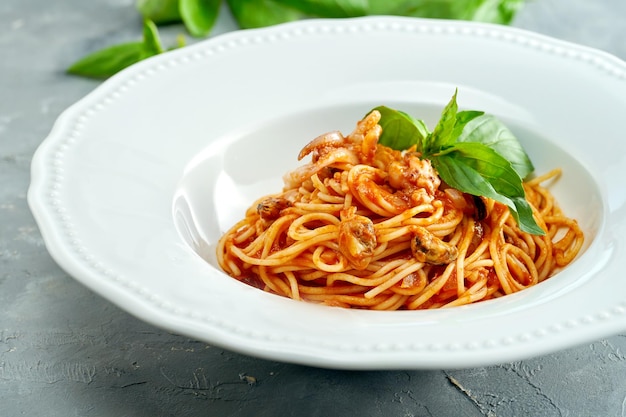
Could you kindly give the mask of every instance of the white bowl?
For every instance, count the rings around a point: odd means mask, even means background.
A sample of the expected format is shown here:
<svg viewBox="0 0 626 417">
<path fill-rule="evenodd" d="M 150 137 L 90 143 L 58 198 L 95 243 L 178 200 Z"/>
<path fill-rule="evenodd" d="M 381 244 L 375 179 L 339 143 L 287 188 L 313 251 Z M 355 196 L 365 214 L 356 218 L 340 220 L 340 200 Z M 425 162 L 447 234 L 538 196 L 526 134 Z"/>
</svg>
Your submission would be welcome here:
<svg viewBox="0 0 626 417">
<path fill-rule="evenodd" d="M 394 17 L 368 17 L 355 19 L 309 20 L 256 30 L 237 31 L 146 60 L 114 76 L 62 114 L 34 156 L 28 200 L 51 255 L 71 276 L 127 311 L 159 327 L 238 352 L 273 360 L 344 369 L 445 368 L 479 366 L 528 358 L 626 330 L 626 282 L 621 275 L 626 263 L 626 192 L 620 181 L 626 176 L 626 146 L 620 126 L 626 111 L 626 63 L 605 53 L 513 28 L 479 23 Z M 257 197 L 281 189 L 283 173 L 296 166 L 298 149 L 318 134 L 337 129 L 347 133 L 368 110 L 380 104 L 402 109 L 432 124 L 457 87 L 459 106 L 494 113 L 512 128 L 530 155 L 539 173 L 561 166 L 564 174 L 552 190 L 569 216 L 578 219 L 587 237 L 582 253 L 567 269 L 537 286 L 504 298 L 446 310 L 379 312 L 326 307 L 282 298 L 242 284 L 221 272 L 215 260 L 215 243 Z"/>
</svg>

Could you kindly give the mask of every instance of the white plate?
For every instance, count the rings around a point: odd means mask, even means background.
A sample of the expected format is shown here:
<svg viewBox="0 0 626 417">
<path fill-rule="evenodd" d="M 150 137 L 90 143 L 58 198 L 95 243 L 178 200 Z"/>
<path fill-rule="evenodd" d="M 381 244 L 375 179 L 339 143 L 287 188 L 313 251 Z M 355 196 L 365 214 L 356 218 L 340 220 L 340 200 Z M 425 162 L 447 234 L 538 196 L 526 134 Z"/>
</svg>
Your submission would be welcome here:
<svg viewBox="0 0 626 417">
<path fill-rule="evenodd" d="M 263 29 L 234 32 L 147 60 L 120 73 L 63 113 L 34 156 L 29 201 L 51 255 L 69 274 L 110 301 L 156 326 L 228 349 L 268 359 L 325 367 L 353 369 L 442 368 L 480 366 L 532 357 L 626 330 L 626 189 L 621 183 L 626 176 L 626 142 L 622 125 L 626 111 L 626 64 L 608 54 L 516 29 L 485 24 L 390 17 L 373 17 L 341 20 L 310 20 Z M 317 134 L 336 129 L 348 132 L 369 109 L 381 103 L 405 110 L 432 123 L 458 86 L 460 106 L 495 113 L 515 130 L 541 172 L 560 165 L 565 174 L 554 190 L 568 215 L 578 218 L 588 238 L 582 254 L 568 269 L 536 287 L 500 299 L 442 311 L 392 312 L 359 311 L 320 306 L 278 297 L 247 286 L 222 274 L 216 265 L 214 251 L 217 239 L 257 196 L 280 189 L 282 173 L 296 165 L 296 152 Z"/>
</svg>

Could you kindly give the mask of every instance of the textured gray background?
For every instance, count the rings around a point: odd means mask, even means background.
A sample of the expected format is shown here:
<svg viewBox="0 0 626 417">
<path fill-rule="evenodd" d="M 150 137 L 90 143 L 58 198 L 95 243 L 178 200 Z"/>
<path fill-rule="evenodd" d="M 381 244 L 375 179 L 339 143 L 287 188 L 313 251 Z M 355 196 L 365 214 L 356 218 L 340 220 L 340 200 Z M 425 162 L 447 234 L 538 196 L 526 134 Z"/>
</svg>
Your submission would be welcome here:
<svg viewBox="0 0 626 417">
<path fill-rule="evenodd" d="M 132 0 L 1 0 L 0 13 L 0 417 L 25 416 L 343 416 L 561 416 L 626 417 L 626 335 L 619 335 L 531 360 L 469 370 L 359 372 L 324 370 L 254 359 L 171 334 L 145 324 L 92 293 L 61 271 L 49 256 L 25 201 L 31 157 L 61 111 L 97 87 L 98 82 L 64 75 L 64 68 L 89 52 L 111 44 L 139 38 L 141 25 Z M 513 25 L 601 49 L 626 60 L 626 0 L 531 0 L 519 15 Z M 233 28 L 231 18 L 224 13 L 214 35 Z M 172 27 L 163 33 L 166 43 L 182 30 Z"/>
</svg>

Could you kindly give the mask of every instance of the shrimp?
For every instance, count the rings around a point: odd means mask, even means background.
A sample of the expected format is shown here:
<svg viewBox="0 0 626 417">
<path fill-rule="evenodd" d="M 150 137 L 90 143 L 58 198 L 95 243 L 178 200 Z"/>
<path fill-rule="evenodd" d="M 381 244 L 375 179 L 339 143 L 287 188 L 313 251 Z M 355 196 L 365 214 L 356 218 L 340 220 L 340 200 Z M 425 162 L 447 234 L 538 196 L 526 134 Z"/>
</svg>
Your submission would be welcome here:
<svg viewBox="0 0 626 417">
<path fill-rule="evenodd" d="M 344 147 L 346 143 L 346 140 L 342 134 L 338 131 L 332 131 L 321 135 L 317 137 L 303 147 L 298 156 L 298 160 L 302 160 L 304 157 L 313 152 L 319 152 L 327 148 L 335 148 Z"/>
<path fill-rule="evenodd" d="M 360 270 L 365 269 L 373 259 L 374 252 L 377 245 L 377 240 L 374 225 L 370 218 L 356 214 L 356 207 L 352 206 L 340 213 L 341 221 L 339 225 L 338 238 L 339 249 L 353 267 Z"/>
<path fill-rule="evenodd" d="M 388 181 L 391 186 L 398 189 L 410 187 L 424 188 L 430 196 L 434 196 L 436 190 L 440 187 L 441 181 L 430 161 L 419 158 L 415 152 L 404 154 L 401 160 L 397 160 L 390 163 L 388 167 L 389 178 Z"/>
<path fill-rule="evenodd" d="M 458 249 L 435 236 L 425 228 L 420 226 L 413 226 L 411 229 L 413 236 L 411 240 L 411 249 L 414 256 L 418 261 L 436 265 L 444 265 L 452 262 L 458 257 Z"/>
<path fill-rule="evenodd" d="M 344 169 L 349 169 L 351 165 L 355 165 L 363 163 L 371 163 L 376 157 L 377 143 L 383 128 L 378 123 L 381 116 L 377 110 L 371 112 L 364 118 L 358 122 L 353 132 L 345 137 L 338 131 L 328 132 L 317 137 L 304 146 L 298 156 L 298 161 L 309 155 L 313 155 L 310 163 L 302 166 L 284 176 L 285 190 L 296 188 L 305 180 L 324 169 L 333 166 Z"/>
<path fill-rule="evenodd" d="M 323 153 L 313 162 L 301 166 L 283 176 L 283 180 L 285 185 L 284 190 L 294 189 L 299 187 L 301 183 L 308 179 L 313 175 L 331 166 L 338 164 L 351 166 L 359 163 L 358 155 L 346 148 L 336 148 L 331 152 Z"/>
<path fill-rule="evenodd" d="M 362 143 L 363 140 L 367 133 L 375 127 L 381 119 L 381 115 L 379 111 L 375 110 L 371 112 L 358 122 L 355 128 L 347 138 L 350 142 L 357 143 Z"/>
<path fill-rule="evenodd" d="M 347 181 L 351 192 L 362 204 L 375 213 L 385 217 L 389 217 L 401 213 L 409 208 L 409 202 L 404 194 L 391 192 L 389 188 L 385 186 L 385 181 L 387 174 L 382 170 L 367 165 L 359 164 L 350 169 Z"/>
<path fill-rule="evenodd" d="M 352 133 L 345 137 L 338 131 L 332 131 L 316 137 L 301 150 L 298 157 L 299 160 L 311 153 L 312 161 L 286 174 L 283 178 L 286 190 L 298 188 L 302 182 L 324 169 L 338 168 L 349 172 L 348 181 L 350 190 L 364 205 L 377 214 L 384 216 L 396 215 L 413 206 L 431 202 L 441 182 L 430 162 L 422 159 L 413 150 L 402 152 L 383 146 L 377 146 L 382 130 L 378 123 L 381 117 L 380 111 L 374 110 L 358 122 Z"/>
<path fill-rule="evenodd" d="M 337 167 L 338 168 L 347 168 L 360 163 L 359 151 L 338 131 L 331 131 L 317 137 L 303 147 L 298 156 L 298 161 L 311 154 L 311 162 L 301 166 L 283 176 L 283 180 L 285 185 L 284 190 L 288 190 L 298 188 L 302 182 L 308 179 L 313 175 L 327 168 Z"/>
<path fill-rule="evenodd" d="M 380 121 L 381 115 L 379 111 L 374 110 L 358 122 L 356 127 L 352 133 L 347 137 L 348 141 L 360 146 L 361 156 L 362 163 L 370 162 L 374 159 L 376 152 L 376 146 L 382 132 L 382 127 L 377 123 Z"/>
</svg>

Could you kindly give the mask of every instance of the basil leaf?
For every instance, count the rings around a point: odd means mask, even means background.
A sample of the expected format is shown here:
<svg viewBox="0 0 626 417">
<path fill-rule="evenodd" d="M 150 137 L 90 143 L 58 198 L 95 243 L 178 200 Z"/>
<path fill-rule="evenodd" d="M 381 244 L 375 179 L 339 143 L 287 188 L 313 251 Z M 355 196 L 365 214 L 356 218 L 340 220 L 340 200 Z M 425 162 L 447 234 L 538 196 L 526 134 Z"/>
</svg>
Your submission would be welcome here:
<svg viewBox="0 0 626 417">
<path fill-rule="evenodd" d="M 524 0 L 433 0 L 429 1 L 421 0 L 369 0 L 369 14 L 376 14 L 397 15 L 428 18 L 472 20 L 504 24 L 510 24 L 517 11 L 524 5 Z"/>
<path fill-rule="evenodd" d="M 276 0 L 281 3 L 289 6 L 307 15 L 311 16 L 327 18 L 339 18 L 363 16 L 367 15 L 369 11 L 369 0 L 284 0 Z"/>
<path fill-rule="evenodd" d="M 146 19 L 148 19 L 158 24 L 163 24 L 177 22 L 181 20 L 179 9 L 179 0 L 137 0 L 136 6 L 141 15 Z"/>
<path fill-rule="evenodd" d="M 486 22 L 501 24 L 510 24 L 513 20 L 514 17 L 524 4 L 526 0 L 486 0 L 481 2 L 481 3 L 473 13 L 471 17 L 472 20 Z"/>
<path fill-rule="evenodd" d="M 513 197 L 513 201 L 515 208 L 513 211 L 509 205 L 509 211 L 516 221 L 522 231 L 535 235 L 543 236 L 546 233 L 536 222 L 534 218 L 532 209 L 525 197 Z"/>
<path fill-rule="evenodd" d="M 441 116 L 431 135 L 427 139 L 423 150 L 427 156 L 428 155 L 439 150 L 455 143 L 456 142 L 456 138 L 452 136 L 455 131 L 455 126 L 457 117 L 458 105 L 456 101 L 457 93 L 455 89 L 455 92 L 451 99 L 442 111 Z"/>
<path fill-rule="evenodd" d="M 526 232 L 541 235 L 546 234 L 536 223 L 532 214 L 532 210 L 525 198 L 525 193 L 521 179 L 509 162 L 493 149 L 483 144 L 474 142 L 459 142 L 449 149 L 431 157 L 431 161 L 441 177 L 448 185 L 461 191 L 474 195 L 487 197 L 507 205 L 521 229 Z"/>
<path fill-rule="evenodd" d="M 149 20 L 145 20 L 143 28 L 143 42 L 144 52 L 146 56 L 151 56 L 159 54 L 164 52 L 159 35 L 157 27 L 153 21 Z"/>
<path fill-rule="evenodd" d="M 486 181 L 487 181 L 498 194 L 508 197 L 513 197 L 524 196 L 525 194 L 521 179 L 509 162 L 494 150 L 483 144 L 477 143 L 465 143 L 461 142 L 438 154 L 436 154 L 431 157 L 432 162 L 438 161 L 440 156 L 446 156 L 445 160 L 466 166 L 477 172 Z M 497 196 L 482 194 L 485 196 L 500 201 Z M 447 179 L 442 177 L 448 184 L 452 186 Z M 461 188 L 460 191 L 473 193 Z"/>
<path fill-rule="evenodd" d="M 304 17 L 301 12 L 276 0 L 226 0 L 230 10 L 240 27 L 244 29 L 251 28 L 258 28 L 297 20 Z"/>
<path fill-rule="evenodd" d="M 456 90 L 453 96 L 442 112 L 441 117 L 430 138 L 428 138 L 428 143 L 424 150 L 427 155 L 452 145 L 457 142 L 458 138 L 467 124 L 472 120 L 485 113 L 480 111 L 458 111 L 458 105 L 456 100 L 457 94 Z"/>
<path fill-rule="evenodd" d="M 82 76 L 92 78 L 102 79 L 107 78 L 124 69 L 140 61 L 163 52 L 163 50 L 156 25 L 150 20 L 145 19 L 143 27 L 143 40 L 140 42 L 132 42 L 124 43 L 108 47 L 90 54 L 71 65 L 67 70 L 69 74 Z"/>
<path fill-rule="evenodd" d="M 451 136 L 457 140 L 458 139 L 468 123 L 478 117 L 483 115 L 485 113 L 482 111 L 467 110 L 465 111 L 461 111 L 457 113 L 456 118 L 456 122 Z"/>
<path fill-rule="evenodd" d="M 67 73 L 92 78 L 102 79 L 107 78 L 124 69 L 140 61 L 146 57 L 145 50 L 143 42 L 131 42 L 112 46 L 95 52 L 88 55 L 73 64 L 67 69 Z"/>
<path fill-rule="evenodd" d="M 379 123 L 382 128 L 382 132 L 378 142 L 395 150 L 405 150 L 416 144 L 420 150 L 424 140 L 429 135 L 429 131 L 423 121 L 415 119 L 407 113 L 384 106 L 379 106 L 372 110 L 378 110 L 381 114 L 381 119 Z"/>
<path fill-rule="evenodd" d="M 454 14 L 453 7 L 455 1 L 461 3 L 466 3 L 466 1 L 460 0 L 438 0 L 432 1 L 416 0 L 412 1 L 392 0 L 369 0 L 370 11 L 374 14 L 401 15 L 406 16 L 432 18 L 452 18 Z"/>
<path fill-rule="evenodd" d="M 510 213 L 519 226 L 522 231 L 536 235 L 545 235 L 545 232 L 536 222 L 531 208 L 524 196 L 520 196 L 509 198 L 498 193 L 493 186 L 490 181 L 469 165 L 464 164 L 462 160 L 457 159 L 448 154 L 434 158 L 432 161 L 440 176 L 448 185 L 461 191 L 474 195 L 487 197 L 500 202 L 508 207 Z"/>
<path fill-rule="evenodd" d="M 522 179 L 526 178 L 530 173 L 534 171 L 534 167 L 528 156 L 519 142 L 513 134 L 503 123 L 493 116 L 489 115 L 482 115 L 469 121 L 458 138 L 458 142 L 475 142 L 484 144 L 493 149 L 499 154 L 510 162 L 513 167 Z"/>
<path fill-rule="evenodd" d="M 221 3 L 221 0 L 179 0 L 179 9 L 180 15 L 185 26 L 191 35 L 197 37 L 202 37 L 208 35 L 216 22 L 218 16 Z"/>
<path fill-rule="evenodd" d="M 444 182 L 451 187 L 463 192 L 477 196 L 482 196 L 487 197 L 508 205 L 513 205 L 512 200 L 498 194 L 488 180 L 481 176 L 479 172 L 461 160 L 457 158 L 452 154 L 446 154 L 437 156 L 431 158 L 431 162 Z"/>
</svg>

